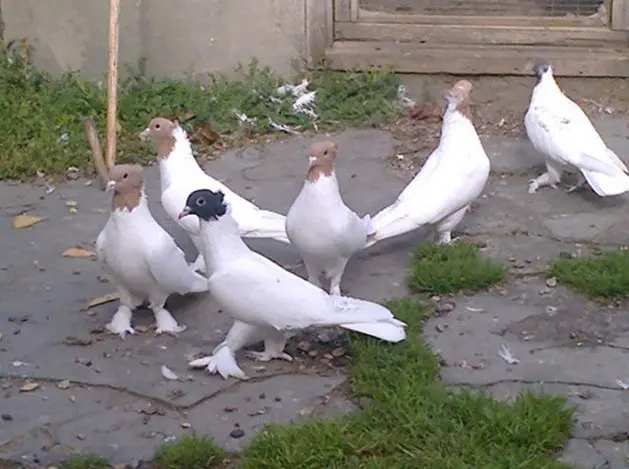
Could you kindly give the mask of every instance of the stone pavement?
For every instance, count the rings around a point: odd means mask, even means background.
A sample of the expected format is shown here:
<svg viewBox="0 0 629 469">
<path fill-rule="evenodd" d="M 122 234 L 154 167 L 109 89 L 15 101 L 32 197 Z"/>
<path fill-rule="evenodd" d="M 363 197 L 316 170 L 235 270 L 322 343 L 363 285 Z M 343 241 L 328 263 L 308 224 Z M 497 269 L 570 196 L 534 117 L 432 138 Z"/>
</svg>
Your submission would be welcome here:
<svg viewBox="0 0 629 469">
<path fill-rule="evenodd" d="M 119 464 L 150 457 L 156 445 L 184 434 L 208 433 L 227 449 L 239 449 L 265 421 L 286 421 L 313 414 L 352 410 L 352 405 L 333 391 L 345 380 L 337 366 L 342 360 L 342 347 L 332 335 L 316 334 L 291 352 L 298 358 L 293 365 L 276 361 L 262 365 L 240 357 L 241 365 L 252 379 L 248 382 L 226 381 L 186 367 L 188 359 L 201 351 L 208 352 L 221 340 L 231 323 L 208 295 L 172 299 L 169 306 L 178 320 L 189 327 L 178 338 L 153 335 L 151 312 L 142 310 L 133 317 L 140 333 L 124 340 L 102 332 L 118 304 L 111 302 L 86 310 L 87 301 L 114 291 L 93 259 L 62 258 L 63 251 L 76 245 L 90 249 L 106 219 L 109 200 L 103 192 L 78 180 L 59 186 L 51 195 L 41 186 L 0 184 L 2 255 L 0 259 L 0 388 L 0 459 L 19 460 L 29 465 L 49 464 L 76 450 L 99 453 Z M 426 324 L 425 335 L 443 357 L 445 380 L 488 389 L 499 398 L 508 398 L 527 388 L 565 393 L 578 409 L 573 438 L 562 458 L 587 468 L 612 469 L 628 467 L 629 443 L 628 394 L 619 389 L 616 379 L 628 380 L 629 318 L 624 303 L 611 307 L 597 305 L 561 287 L 547 287 L 541 273 L 548 261 L 562 254 L 587 253 L 593 245 L 625 244 L 629 225 L 626 196 L 602 201 L 588 191 L 568 195 L 561 190 L 543 189 L 529 196 L 525 182 L 537 171 L 538 158 L 527 141 L 483 138 L 495 171 L 475 210 L 464 219 L 458 235 L 485 243 L 484 253 L 510 265 L 512 276 L 505 286 L 484 294 L 438 299 L 439 315 Z M 242 195 L 267 208 L 285 213 L 302 184 L 310 138 L 297 138 L 228 153 L 205 167 Z M 395 139 L 385 132 L 351 131 L 335 136 L 340 148 L 338 174 L 347 203 L 359 212 L 374 212 L 392 201 L 410 176 L 389 169 L 389 159 L 395 155 Z M 342 288 L 353 296 L 375 300 L 405 295 L 403 281 L 409 250 L 424 234 L 420 232 L 374 246 L 350 261 Z M 166 217 L 158 202 L 158 168 L 147 168 L 148 192 L 154 215 L 174 235 L 191 260 L 196 253 L 186 235 Z M 611 147 L 621 155 L 627 146 L 627 120 L 608 118 L 595 122 Z M 294 265 L 300 260 L 292 248 L 273 241 L 252 241 L 250 245 L 284 265 Z M 27 229 L 12 229 L 11 217 L 23 212 L 48 218 Z M 509 366 L 497 354 L 500 345 L 507 344 L 521 363 Z M 160 370 L 164 364 L 177 374 L 180 380 L 166 380 Z"/>
</svg>

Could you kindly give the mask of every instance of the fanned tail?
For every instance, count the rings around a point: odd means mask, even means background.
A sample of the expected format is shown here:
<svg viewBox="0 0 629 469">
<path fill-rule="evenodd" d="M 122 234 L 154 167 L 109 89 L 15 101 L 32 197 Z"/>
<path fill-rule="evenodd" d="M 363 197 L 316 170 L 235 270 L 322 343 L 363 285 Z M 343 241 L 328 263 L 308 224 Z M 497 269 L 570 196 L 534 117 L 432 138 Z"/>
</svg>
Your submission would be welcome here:
<svg viewBox="0 0 629 469">
<path fill-rule="evenodd" d="M 251 238 L 270 238 L 289 244 L 290 243 L 285 231 L 285 216 L 279 214 L 271 211 L 263 210 L 259 210 L 256 214 L 256 220 L 250 224 L 242 225 L 240 226 L 241 236 Z"/>
</svg>

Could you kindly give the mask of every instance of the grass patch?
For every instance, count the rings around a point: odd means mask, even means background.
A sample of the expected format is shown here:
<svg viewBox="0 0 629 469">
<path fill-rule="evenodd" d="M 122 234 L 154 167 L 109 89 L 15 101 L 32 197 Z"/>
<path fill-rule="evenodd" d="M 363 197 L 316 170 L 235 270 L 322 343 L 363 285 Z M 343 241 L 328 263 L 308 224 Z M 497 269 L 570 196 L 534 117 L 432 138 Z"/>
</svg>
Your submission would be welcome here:
<svg viewBox="0 0 629 469">
<path fill-rule="evenodd" d="M 383 123 L 391 120 L 399 111 L 394 102 L 399 79 L 389 71 L 362 72 L 337 72 L 318 69 L 310 72 L 300 72 L 289 81 L 296 85 L 303 76 L 311 81 L 310 90 L 316 90 L 316 119 L 305 114 L 293 114 L 290 94 L 280 97 L 275 90 L 286 81 L 266 68 L 262 68 L 254 61 L 249 67 L 239 70 L 239 79 L 229 79 L 221 75 L 214 75 L 211 83 L 203 86 L 190 81 L 147 78 L 140 67 L 137 71 L 129 69 L 127 77 L 119 83 L 119 103 L 118 162 L 147 162 L 154 152 L 151 146 L 139 141 L 138 134 L 154 116 L 177 118 L 191 135 L 199 128 L 209 125 L 229 142 L 239 141 L 243 137 L 250 138 L 270 132 L 269 120 L 303 130 L 316 129 L 322 130 Z M 82 119 L 87 116 L 94 116 L 102 142 L 106 118 L 106 81 L 88 81 L 72 73 L 56 78 L 33 67 L 18 54 L 11 55 L 11 60 L 4 54 L 0 54 L 0 134 L 0 179 L 23 179 L 35 176 L 39 171 L 49 175 L 65 172 L 69 166 L 85 168 L 90 166 L 89 150 L 84 137 Z M 234 111 L 245 114 L 256 122 L 243 127 L 235 116 Z M 197 148 L 202 152 L 207 150 L 207 146 Z"/>
<path fill-rule="evenodd" d="M 483 258 L 479 255 L 477 246 L 458 242 L 450 245 L 441 246 L 431 243 L 423 243 L 413 252 L 406 280 L 409 289 L 415 293 L 438 294 L 449 294 L 461 291 L 469 292 L 478 291 L 503 280 L 505 276 L 505 268 L 500 264 Z"/>
<path fill-rule="evenodd" d="M 476 468 L 564 469 L 570 467 L 555 460 L 555 454 L 560 449 L 571 429 L 572 410 L 564 406 L 565 398 L 524 393 L 512 402 L 497 402 L 486 394 L 463 390 L 454 391 L 444 386 L 438 379 L 438 359 L 419 337 L 421 321 L 427 314 L 427 306 L 411 299 L 389 303 L 397 317 L 408 322 L 408 341 L 394 345 L 383 344 L 374 339 L 352 335 L 353 365 L 349 368 L 352 378 L 351 393 L 372 398 L 372 403 L 361 412 L 332 419 L 318 419 L 295 425 L 271 425 L 265 428 L 245 451 L 238 467 L 245 469 L 351 469 L 355 468 L 384 469 L 453 469 Z"/>
<path fill-rule="evenodd" d="M 208 469 L 217 467 L 225 461 L 226 455 L 223 450 L 215 445 L 211 439 L 203 436 L 188 436 L 162 446 L 156 451 L 152 464 L 153 469 Z"/>
<path fill-rule="evenodd" d="M 629 297 L 629 251 L 622 250 L 604 252 L 596 257 L 577 259 L 567 259 L 561 258 L 554 261 L 551 265 L 549 271 L 549 276 L 554 277 L 560 282 L 573 288 L 591 297 L 606 298 L 624 298 Z"/>
<path fill-rule="evenodd" d="M 110 467 L 107 459 L 87 454 L 78 454 L 73 456 L 72 456 L 61 464 L 60 467 L 62 469 L 107 469 Z"/>
</svg>

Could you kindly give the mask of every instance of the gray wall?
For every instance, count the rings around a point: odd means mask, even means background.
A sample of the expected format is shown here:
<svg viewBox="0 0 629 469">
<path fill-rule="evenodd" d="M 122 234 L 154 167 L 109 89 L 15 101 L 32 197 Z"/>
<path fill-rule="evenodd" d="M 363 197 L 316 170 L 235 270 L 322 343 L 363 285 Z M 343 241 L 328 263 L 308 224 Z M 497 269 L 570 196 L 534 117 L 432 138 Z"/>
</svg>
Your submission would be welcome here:
<svg viewBox="0 0 629 469">
<path fill-rule="evenodd" d="M 293 59 L 309 60 L 320 56 L 331 41 L 332 27 L 332 0 L 121 0 L 119 63 L 137 65 L 142 58 L 146 60 L 147 71 L 150 75 L 180 77 L 188 74 L 201 81 L 210 72 L 232 72 L 239 62 L 246 65 L 255 57 L 264 65 L 268 65 L 280 73 L 288 73 Z M 26 37 L 33 50 L 33 59 L 36 65 L 52 73 L 59 73 L 70 70 L 79 71 L 85 76 L 97 76 L 106 73 L 109 6 L 108 0 L 0 0 L 5 31 L 4 41 Z"/>
</svg>

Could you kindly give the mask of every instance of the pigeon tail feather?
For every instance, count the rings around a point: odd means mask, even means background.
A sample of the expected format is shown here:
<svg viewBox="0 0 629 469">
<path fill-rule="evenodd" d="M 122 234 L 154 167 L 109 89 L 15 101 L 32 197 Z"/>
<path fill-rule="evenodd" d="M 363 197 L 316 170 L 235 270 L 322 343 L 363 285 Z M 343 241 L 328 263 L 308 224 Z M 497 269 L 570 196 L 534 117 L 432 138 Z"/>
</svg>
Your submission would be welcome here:
<svg viewBox="0 0 629 469">
<path fill-rule="evenodd" d="M 385 341 L 395 343 L 402 341 L 407 337 L 403 326 L 387 323 L 377 322 L 375 323 L 340 324 L 340 326 L 346 329 L 372 336 Z"/>
<path fill-rule="evenodd" d="M 290 244 L 290 242 L 286 234 L 285 227 L 285 216 L 268 210 L 259 210 L 255 221 L 251 224 L 247 222 L 247 225 L 241 227 L 243 237 L 256 238 L 272 238 L 285 243 Z"/>
<path fill-rule="evenodd" d="M 396 206 L 394 205 L 384 209 L 375 216 L 372 220 L 373 233 L 368 238 L 364 248 L 369 247 L 382 240 L 400 235 L 418 229 L 421 225 L 405 213 L 400 213 Z"/>
<path fill-rule="evenodd" d="M 201 293 L 209 291 L 209 284 L 208 279 L 201 275 L 193 271 L 194 275 L 194 280 L 192 284 L 190 289 L 190 293 Z"/>
<path fill-rule="evenodd" d="M 616 176 L 609 176 L 603 173 L 590 171 L 581 171 L 589 184 L 596 193 L 600 196 L 614 196 L 629 191 L 629 175 L 623 172 L 620 173 Z"/>
<path fill-rule="evenodd" d="M 406 338 L 405 330 L 406 324 L 396 319 L 392 314 L 390 310 L 379 304 L 363 300 L 347 297 L 333 296 L 335 307 L 335 313 L 342 317 L 339 318 L 338 325 L 344 328 L 363 333 L 390 342 L 398 342 Z"/>
</svg>

